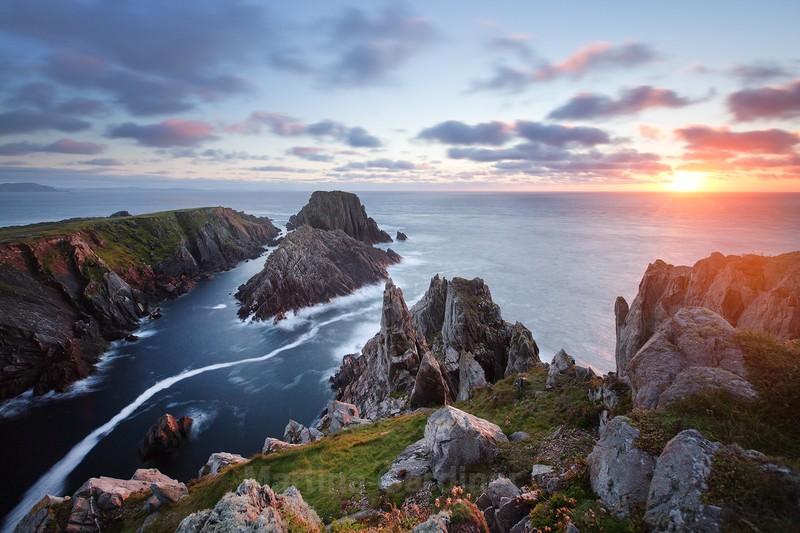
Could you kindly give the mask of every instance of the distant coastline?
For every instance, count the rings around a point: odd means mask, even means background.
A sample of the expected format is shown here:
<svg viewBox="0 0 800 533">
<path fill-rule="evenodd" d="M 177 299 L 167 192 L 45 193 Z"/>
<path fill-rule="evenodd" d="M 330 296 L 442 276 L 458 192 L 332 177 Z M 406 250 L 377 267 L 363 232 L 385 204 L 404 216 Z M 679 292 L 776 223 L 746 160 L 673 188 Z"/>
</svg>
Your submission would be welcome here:
<svg viewBox="0 0 800 533">
<path fill-rule="evenodd" d="M 47 186 L 32 182 L 14 182 L 10 183 L 0 183 L 0 192 L 58 192 L 61 190 L 48 186 Z"/>
</svg>

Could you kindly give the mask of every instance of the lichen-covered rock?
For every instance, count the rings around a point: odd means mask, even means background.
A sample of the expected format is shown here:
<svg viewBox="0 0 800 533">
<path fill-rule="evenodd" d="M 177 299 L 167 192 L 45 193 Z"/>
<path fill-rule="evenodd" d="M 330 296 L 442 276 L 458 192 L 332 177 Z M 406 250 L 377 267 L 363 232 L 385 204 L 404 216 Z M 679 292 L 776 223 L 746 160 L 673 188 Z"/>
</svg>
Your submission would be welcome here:
<svg viewBox="0 0 800 533">
<path fill-rule="evenodd" d="M 391 237 L 379 228 L 373 218 L 367 216 L 366 211 L 356 194 L 340 191 L 314 191 L 308 202 L 297 214 L 290 217 L 288 227 L 293 228 L 298 228 L 304 225 L 323 230 L 341 230 L 350 237 L 368 244 L 393 242 Z"/>
<path fill-rule="evenodd" d="M 644 520 L 645 524 L 654 531 L 676 532 L 689 531 L 701 533 L 721 531 L 721 511 L 719 507 L 705 504 L 702 500 L 702 494 L 708 490 L 707 480 L 711 470 L 714 454 L 720 447 L 719 443 L 710 442 L 698 431 L 692 429 L 681 432 L 668 442 L 658 459 L 649 489 Z"/>
<path fill-rule="evenodd" d="M 630 424 L 630 420 L 622 415 L 611 420 L 605 427 L 591 454 L 586 458 L 590 471 L 590 479 L 592 487 L 605 505 L 618 517 L 628 517 L 634 507 L 646 501 L 655 465 L 654 458 L 634 445 L 640 431 Z"/>
<path fill-rule="evenodd" d="M 21 519 L 14 529 L 14 533 L 43 533 L 54 529 L 56 519 L 55 510 L 58 506 L 64 505 L 69 503 L 70 497 L 58 497 L 50 495 L 46 495 Z"/>
<path fill-rule="evenodd" d="M 276 438 L 267 437 L 264 444 L 262 448 L 262 454 L 266 455 L 270 455 L 281 451 L 291 449 L 300 446 L 300 444 L 291 444 Z"/>
<path fill-rule="evenodd" d="M 295 487 L 290 487 L 281 494 L 276 495 L 268 485 L 262 485 L 251 479 L 242 482 L 235 491 L 226 493 L 212 509 L 194 513 L 185 518 L 177 528 L 176 533 L 204 533 L 232 531 L 261 531 L 267 533 L 289 533 L 289 523 L 296 529 L 309 532 L 320 532 L 325 528 L 318 516 L 304 501 Z"/>
<path fill-rule="evenodd" d="M 499 444 L 508 440 L 497 425 L 450 406 L 447 406 L 431 414 L 425 427 L 425 444 L 432 454 L 431 468 L 435 479 L 440 482 L 448 481 L 456 478 L 472 465 L 493 462 L 499 454 Z"/>
<path fill-rule="evenodd" d="M 379 488 L 383 491 L 391 491 L 399 488 L 410 480 L 420 479 L 430 472 L 431 452 L 426 446 L 423 438 L 404 449 L 392 463 L 388 471 L 380 477 Z"/>
<path fill-rule="evenodd" d="M 224 452 L 218 452 L 210 455 L 206 464 L 199 470 L 198 477 L 217 474 L 224 469 L 230 466 L 244 462 L 248 460 L 241 456 L 241 455 Z"/>
<path fill-rule="evenodd" d="M 539 349 L 530 331 L 523 325 L 519 322 L 515 322 L 510 328 L 510 338 L 507 349 L 507 366 L 504 374 L 506 377 L 515 373 L 522 373 L 529 372 L 532 366 L 538 366 L 541 364 L 539 358 Z"/>
<path fill-rule="evenodd" d="M 467 352 L 460 357 L 459 364 L 459 386 L 458 401 L 464 401 L 470 399 L 474 390 L 486 386 L 487 382 L 483 368 L 471 352 Z"/>
<path fill-rule="evenodd" d="M 615 308 L 617 319 L 617 342 L 616 349 L 617 371 L 620 377 L 627 379 L 628 367 L 632 359 L 658 328 L 661 323 L 684 307 L 705 307 L 719 314 L 736 328 L 763 330 L 781 339 L 800 338 L 800 251 L 772 257 L 751 255 L 727 256 L 717 253 L 699 261 L 693 266 L 674 266 L 659 260 L 648 266 L 640 284 L 638 293 L 629 308 L 624 299 L 618 298 Z"/>
<path fill-rule="evenodd" d="M 736 341 L 734 328 L 719 315 L 705 308 L 689 308 L 679 310 L 672 317 L 665 319 L 656 332 L 637 353 L 628 366 L 628 378 L 633 389 L 633 399 L 635 407 L 654 408 L 659 405 L 660 396 L 671 386 L 680 373 L 692 367 L 707 367 L 720 368 L 747 380 L 743 354 Z M 714 385 L 718 387 L 725 382 L 718 379 Z M 692 387 L 696 387 L 703 382 L 695 380 Z"/>
<path fill-rule="evenodd" d="M 324 434 L 334 434 L 348 427 L 358 426 L 371 423 L 371 420 L 360 417 L 358 408 L 352 404 L 333 400 L 327 407 L 323 416 L 315 427 L 319 431 Z"/>
<path fill-rule="evenodd" d="M 273 317 L 279 320 L 288 313 L 312 305 L 329 301 L 334 297 L 346 295 L 367 284 L 375 283 L 388 277 L 386 267 L 402 259 L 391 250 L 385 251 L 350 237 L 340 230 L 330 231 L 304 226 L 285 237 L 277 249 L 269 255 L 262 271 L 254 276 L 238 289 L 236 297 L 242 304 L 238 315 L 243 318 L 253 316 L 257 319 L 267 319 Z"/>
<path fill-rule="evenodd" d="M 546 388 L 552 388 L 555 383 L 555 377 L 562 374 L 565 374 L 571 371 L 574 372 L 576 365 L 575 359 L 571 356 L 563 349 L 562 349 L 554 355 L 548 369 L 548 377 L 546 381 Z"/>
</svg>

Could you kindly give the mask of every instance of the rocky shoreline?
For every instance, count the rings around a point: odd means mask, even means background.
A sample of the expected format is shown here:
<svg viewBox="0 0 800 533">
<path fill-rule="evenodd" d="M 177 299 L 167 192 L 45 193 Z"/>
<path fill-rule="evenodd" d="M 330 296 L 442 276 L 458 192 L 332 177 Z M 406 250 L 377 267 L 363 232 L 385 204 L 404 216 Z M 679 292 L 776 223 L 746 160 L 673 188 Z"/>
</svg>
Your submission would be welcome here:
<svg viewBox="0 0 800 533">
<path fill-rule="evenodd" d="M 264 246 L 280 234 L 267 218 L 256 217 L 225 208 L 201 208 L 145 215 L 37 225 L 3 229 L 0 245 L 0 354 L 3 360 L 0 375 L 0 400 L 20 394 L 31 388 L 37 395 L 51 390 L 63 391 L 73 382 L 93 372 L 95 363 L 111 342 L 130 335 L 159 302 L 191 290 L 197 277 L 228 269 L 240 261 L 260 255 Z"/>
<path fill-rule="evenodd" d="M 155 471 L 137 471 L 131 480 L 92 478 L 70 498 L 45 497 L 22 521 L 16 531 L 126 529 L 145 531 L 379 531 L 523 533 L 535 531 L 725 531 L 756 523 L 768 530 L 784 530 L 800 520 L 799 430 L 791 419 L 800 405 L 795 386 L 800 379 L 800 251 L 775 257 L 713 255 L 690 267 L 677 267 L 658 261 L 649 266 L 631 306 L 619 297 L 616 303 L 617 371 L 603 376 L 581 366 L 563 349 L 543 363 L 533 334 L 523 324 L 506 322 L 483 279 L 433 277 L 423 298 L 410 308 L 385 269 L 391 254 L 370 246 L 382 235 L 359 202 L 344 193 L 317 193 L 293 220 L 294 229 L 273 252 L 263 270 L 240 289 L 243 315 L 268 318 L 354 290 L 358 285 L 386 278 L 379 330 L 358 354 L 347 354 L 331 382 L 334 397 L 311 427 L 290 419 L 281 438 L 266 437 L 261 453 L 249 458 L 226 452 L 215 453 L 186 486 Z M 161 425 L 182 432 L 168 416 Z"/>
</svg>

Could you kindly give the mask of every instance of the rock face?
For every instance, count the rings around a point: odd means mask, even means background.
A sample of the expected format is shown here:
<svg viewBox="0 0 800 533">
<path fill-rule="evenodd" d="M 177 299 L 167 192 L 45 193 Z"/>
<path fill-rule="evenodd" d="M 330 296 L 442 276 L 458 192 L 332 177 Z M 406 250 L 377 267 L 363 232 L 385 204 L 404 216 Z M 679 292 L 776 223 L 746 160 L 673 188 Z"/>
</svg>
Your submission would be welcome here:
<svg viewBox="0 0 800 533">
<path fill-rule="evenodd" d="M 307 444 L 316 440 L 324 436 L 322 432 L 315 428 L 309 428 L 291 419 L 285 428 L 284 435 L 284 442 L 291 444 Z"/>
<path fill-rule="evenodd" d="M 138 450 L 139 456 L 144 460 L 160 455 L 167 455 L 178 449 L 188 438 L 193 424 L 193 419 L 185 416 L 178 420 L 172 414 L 165 414 L 152 426 L 148 430 L 140 444 Z"/>
<path fill-rule="evenodd" d="M 627 374 L 633 390 L 634 406 L 647 408 L 666 407 L 671 402 L 682 398 L 682 394 L 699 391 L 709 384 L 715 388 L 726 388 L 736 395 L 753 397 L 755 393 L 747 381 L 743 355 L 734 338 L 735 329 L 716 313 L 704 308 L 692 308 L 680 310 L 664 321 L 654 334 L 630 362 L 627 368 Z M 712 370 L 698 370 L 698 367 L 710 367 Z"/>
<path fill-rule="evenodd" d="M 280 233 L 268 219 L 254 217 L 225 208 L 204 208 L 153 215 L 89 220 L 82 225 L 56 223 L 15 228 L 17 235 L 0 243 L 0 401 L 32 388 L 37 395 L 52 390 L 65 391 L 71 382 L 88 376 L 110 341 L 126 337 L 149 312 L 150 307 L 167 298 L 175 297 L 189 290 L 199 275 L 229 268 L 241 260 L 261 255 L 263 246 Z"/>
<path fill-rule="evenodd" d="M 710 473 L 714 454 L 721 445 L 708 441 L 698 431 L 691 429 L 681 432 L 668 442 L 658 460 L 650 487 L 644 521 L 649 528 L 655 531 L 675 531 L 714 532 L 721 530 L 721 508 L 702 503 L 701 496 L 708 489 L 707 480 Z"/>
<path fill-rule="evenodd" d="M 331 380 L 338 400 L 355 404 L 363 415 L 373 419 L 416 407 L 440 405 L 458 398 L 468 397 L 473 389 L 498 380 L 511 373 L 525 371 L 539 365 L 538 348 L 529 330 L 518 323 L 512 325 L 502 319 L 499 308 L 492 300 L 488 287 L 478 278 L 470 280 L 455 277 L 451 282 L 436 275 L 431 281 L 429 289 L 420 301 L 409 311 L 403 298 L 402 291 L 389 281 L 385 288 L 380 332 L 367 342 L 360 355 L 345 355 L 341 369 Z"/>
<path fill-rule="evenodd" d="M 617 345 L 616 349 L 617 371 L 620 377 L 627 378 L 628 365 L 640 348 L 646 343 L 662 322 L 684 307 L 705 307 L 719 314 L 736 328 L 764 330 L 782 339 L 800 338 L 800 252 L 793 252 L 773 257 L 749 255 L 741 256 L 725 256 L 717 252 L 691 266 L 674 266 L 659 260 L 649 266 L 639 286 L 639 291 L 629 308 L 624 299 L 618 298 L 615 307 L 617 321 Z"/>
<path fill-rule="evenodd" d="M 315 191 L 309 201 L 298 214 L 291 217 L 288 225 L 290 229 L 298 228 L 305 225 L 324 230 L 341 230 L 354 239 L 370 244 L 392 242 L 391 237 L 385 232 L 379 229 L 375 221 L 368 216 L 358 197 L 354 194 L 340 191 Z"/>
<path fill-rule="evenodd" d="M 263 270 L 239 288 L 236 297 L 242 304 L 238 314 L 244 319 L 252 315 L 259 320 L 274 317 L 278 320 L 288 312 L 319 303 L 326 302 L 335 297 L 346 295 L 365 285 L 388 278 L 386 267 L 401 260 L 400 256 L 390 250 L 385 251 L 351 238 L 340 230 L 329 231 L 303 226 L 288 235 L 268 258 Z"/>
<path fill-rule="evenodd" d="M 448 406 L 435 412 L 429 417 L 425 430 L 425 447 L 431 452 L 431 468 L 434 478 L 440 482 L 456 479 L 471 465 L 494 462 L 499 453 L 499 443 L 508 441 L 498 426 L 452 407 Z"/>
<path fill-rule="evenodd" d="M 355 405 L 334 400 L 330 402 L 319 422 L 315 425 L 315 429 L 322 433 L 327 435 L 336 433 L 345 428 L 362 425 L 371 423 L 371 420 L 359 417 L 359 410 Z"/>
<path fill-rule="evenodd" d="M 63 498 L 50 495 L 46 495 L 43 499 L 38 502 L 19 522 L 14 529 L 14 533 L 43 533 L 47 531 L 55 529 L 54 525 L 56 520 L 53 510 L 54 507 L 67 503 L 70 499 L 69 497 Z"/>
<path fill-rule="evenodd" d="M 197 533 L 231 531 L 261 531 L 275 533 L 288 533 L 290 523 L 294 531 L 323 532 L 324 527 L 318 515 L 306 504 L 296 487 L 290 487 L 281 494 L 275 494 L 268 485 L 262 485 L 251 479 L 242 482 L 235 491 L 225 494 L 212 509 L 191 514 L 182 521 L 175 532 L 184 533 Z"/>
<path fill-rule="evenodd" d="M 635 447 L 635 441 L 639 435 L 639 430 L 632 426 L 629 419 L 621 415 L 611 420 L 605 427 L 591 454 L 586 458 L 590 471 L 590 480 L 593 489 L 614 515 L 620 518 L 628 517 L 633 507 L 646 501 L 655 466 L 655 458 Z"/>
<path fill-rule="evenodd" d="M 425 438 L 420 440 L 406 447 L 396 459 L 392 463 L 390 469 L 380 478 L 379 487 L 382 491 L 390 491 L 401 488 L 405 482 L 412 480 L 417 480 L 421 478 L 430 471 L 431 454 L 429 449 L 427 448 Z"/>
</svg>

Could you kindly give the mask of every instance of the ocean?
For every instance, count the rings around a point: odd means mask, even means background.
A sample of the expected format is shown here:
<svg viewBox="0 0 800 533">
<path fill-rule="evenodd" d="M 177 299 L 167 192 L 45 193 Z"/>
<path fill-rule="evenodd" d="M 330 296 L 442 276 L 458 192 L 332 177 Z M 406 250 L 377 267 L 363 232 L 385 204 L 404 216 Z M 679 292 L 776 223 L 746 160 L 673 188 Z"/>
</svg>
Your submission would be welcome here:
<svg viewBox="0 0 800 533">
<path fill-rule="evenodd" d="M 6 530 L 46 493 L 70 494 L 92 475 L 129 478 L 137 467 L 154 467 L 183 481 L 193 478 L 212 452 L 225 451 L 249 456 L 260 451 L 266 436 L 281 437 L 289 417 L 309 425 L 333 396 L 327 382 L 345 354 L 356 352 L 379 329 L 382 285 L 367 286 L 354 294 L 305 310 L 277 325 L 238 320 L 233 292 L 263 266 L 263 257 L 199 282 L 192 292 L 163 305 L 163 319 L 143 322 L 137 343 L 117 342 L 103 359 L 98 373 L 63 393 L 34 397 L 29 393 L 0 405 L 0 480 L 0 512 Z M 800 249 L 800 194 L 387 193 L 358 193 L 369 214 L 392 236 L 398 229 L 408 235 L 408 241 L 388 244 L 405 259 L 388 270 L 410 305 L 422 296 L 433 275 L 484 278 L 507 321 L 520 321 L 531 329 L 546 362 L 562 347 L 582 364 L 604 372 L 614 369 L 614 299 L 620 294 L 630 301 L 648 264 L 659 258 L 674 264 L 691 264 L 713 252 L 776 254 Z M 0 226 L 91 216 L 106 216 L 119 210 L 141 213 L 180 208 L 221 205 L 271 218 L 281 226 L 307 202 L 310 192 L 96 190 L 46 193 L 7 193 L 0 195 Z M 190 443 L 168 458 L 143 464 L 135 452 L 148 427 L 164 412 L 196 419 Z"/>
</svg>

